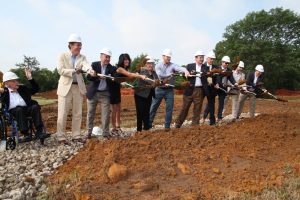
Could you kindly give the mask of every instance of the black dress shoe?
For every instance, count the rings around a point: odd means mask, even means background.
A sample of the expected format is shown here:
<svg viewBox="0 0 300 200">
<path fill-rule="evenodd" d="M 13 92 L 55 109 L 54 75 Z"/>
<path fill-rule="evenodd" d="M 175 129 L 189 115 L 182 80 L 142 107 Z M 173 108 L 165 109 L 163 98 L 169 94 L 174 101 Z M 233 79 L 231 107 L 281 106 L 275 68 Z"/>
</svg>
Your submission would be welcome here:
<svg viewBox="0 0 300 200">
<path fill-rule="evenodd" d="M 19 139 L 19 143 L 23 143 L 32 141 L 33 139 L 31 135 L 28 135 L 24 136 L 24 137 Z"/>
<path fill-rule="evenodd" d="M 180 128 L 182 126 L 178 124 L 177 125 L 176 123 L 175 128 Z"/>
</svg>

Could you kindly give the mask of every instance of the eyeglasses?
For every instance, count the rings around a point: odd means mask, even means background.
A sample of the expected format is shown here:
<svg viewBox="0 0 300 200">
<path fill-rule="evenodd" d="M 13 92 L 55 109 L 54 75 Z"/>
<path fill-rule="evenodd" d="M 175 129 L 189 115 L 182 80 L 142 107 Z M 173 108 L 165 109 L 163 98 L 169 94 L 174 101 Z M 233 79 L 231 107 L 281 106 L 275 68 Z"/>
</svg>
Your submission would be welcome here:
<svg viewBox="0 0 300 200">
<path fill-rule="evenodd" d="M 229 65 L 231 63 L 225 62 L 226 65 Z"/>
</svg>

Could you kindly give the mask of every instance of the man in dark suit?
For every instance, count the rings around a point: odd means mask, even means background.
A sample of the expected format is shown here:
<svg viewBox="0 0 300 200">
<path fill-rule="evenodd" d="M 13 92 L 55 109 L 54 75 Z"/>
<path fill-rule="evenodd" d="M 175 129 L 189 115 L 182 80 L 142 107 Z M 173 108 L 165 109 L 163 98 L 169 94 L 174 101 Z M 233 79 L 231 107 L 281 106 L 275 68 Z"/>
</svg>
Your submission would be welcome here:
<svg viewBox="0 0 300 200">
<path fill-rule="evenodd" d="M 102 136 L 109 139 L 109 128 L 110 106 L 110 96 L 112 92 L 112 80 L 100 75 L 113 76 L 115 75 L 116 68 L 110 64 L 110 59 L 112 54 L 110 50 L 106 48 L 101 50 L 100 57 L 100 61 L 94 62 L 92 64 L 92 69 L 90 69 L 88 73 L 87 78 L 90 82 L 87 88 L 87 106 L 88 110 L 87 115 L 87 138 L 90 139 L 92 134 L 93 124 L 95 113 L 98 102 L 102 103 L 101 104 L 101 123 L 103 132 Z"/>
<path fill-rule="evenodd" d="M 215 56 L 214 52 L 210 51 L 206 56 L 207 57 L 207 61 L 205 64 L 207 68 L 207 75 L 211 75 L 208 77 L 207 78 L 207 87 L 204 88 L 205 94 L 205 95 L 207 98 L 208 102 L 205 108 L 202 121 L 204 122 L 208 115 L 209 113 L 210 115 L 210 120 L 209 124 L 211 125 L 215 125 L 216 121 L 215 116 L 215 104 L 216 90 L 215 86 L 217 82 L 217 75 L 215 74 L 210 74 L 210 72 L 214 69 L 219 69 L 219 67 L 213 64 L 214 61 L 216 57 Z"/>
<path fill-rule="evenodd" d="M 248 74 L 246 80 L 246 85 L 248 85 L 244 88 L 245 92 L 241 92 L 239 99 L 238 113 L 237 118 L 239 118 L 239 117 L 242 112 L 244 104 L 246 99 L 249 98 L 249 104 L 250 102 L 249 109 L 249 113 L 251 118 L 255 117 L 256 97 L 253 93 L 260 95 L 264 93 L 264 89 L 263 91 L 262 89 L 264 78 L 264 67 L 261 65 L 257 65 L 255 69 L 255 72 L 252 72 Z"/>
<path fill-rule="evenodd" d="M 192 121 L 192 125 L 199 125 L 201 111 L 204 97 L 204 90 L 207 86 L 207 78 L 203 76 L 201 76 L 202 73 L 206 73 L 207 71 L 207 67 L 203 64 L 204 58 L 204 53 L 201 51 L 197 51 L 195 54 L 195 63 L 192 63 L 187 65 L 187 69 L 190 73 L 191 75 L 195 75 L 197 76 L 192 76 L 187 79 L 189 80 L 190 84 L 191 85 L 184 90 L 183 99 L 183 103 L 181 111 L 176 120 L 175 128 L 180 128 L 182 125 L 187 116 L 190 107 L 193 102 L 194 104 Z"/>
<path fill-rule="evenodd" d="M 218 114 L 217 112 L 218 121 L 222 120 L 223 116 L 222 117 L 223 112 L 225 99 L 227 95 L 227 89 L 228 81 L 229 81 L 236 86 L 237 86 L 237 84 L 233 77 L 232 72 L 228 67 L 229 63 L 230 65 L 230 60 L 229 56 L 224 56 L 221 61 L 221 66 L 219 67 L 223 70 L 222 71 L 221 73 L 217 75 L 217 82 L 216 86 L 218 98 L 219 105 L 218 106 Z"/>
<path fill-rule="evenodd" d="M 32 77 L 31 69 L 25 68 L 25 73 L 28 80 L 31 85 L 31 89 L 24 85 L 20 85 L 18 80 L 19 78 L 16 74 L 12 72 L 8 72 L 4 73 L 3 79 L 4 85 L 5 83 L 5 88 L 1 90 L 2 96 L 2 103 L 5 109 L 7 109 L 10 114 L 14 117 L 17 123 L 18 127 L 20 131 L 24 136 L 24 142 L 31 141 L 33 136 L 29 132 L 28 115 L 32 118 L 34 125 L 36 129 L 36 137 L 40 139 L 41 143 L 43 143 L 45 138 L 51 135 L 44 133 L 44 128 L 40 111 L 40 107 L 36 101 L 30 97 L 39 91 L 39 86 Z"/>
</svg>

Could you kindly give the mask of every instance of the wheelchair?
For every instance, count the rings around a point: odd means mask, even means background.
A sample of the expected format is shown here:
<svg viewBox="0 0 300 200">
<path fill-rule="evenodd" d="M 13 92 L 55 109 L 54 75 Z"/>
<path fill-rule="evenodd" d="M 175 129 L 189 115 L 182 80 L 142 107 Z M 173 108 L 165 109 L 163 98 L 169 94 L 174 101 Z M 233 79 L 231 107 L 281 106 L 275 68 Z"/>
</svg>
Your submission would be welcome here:
<svg viewBox="0 0 300 200">
<path fill-rule="evenodd" d="M 0 115 L 0 137 L 1 141 L 6 141 L 6 150 L 13 150 L 16 148 L 17 144 L 24 142 L 20 137 L 19 132 L 18 126 L 16 121 L 13 117 L 8 111 L 8 109 L 2 107 L 2 103 L 1 102 Z M 33 121 L 31 117 L 27 117 L 29 125 L 29 133 L 32 137 L 32 141 L 33 141 L 39 138 L 36 135 L 36 131 L 34 127 Z M 43 126 L 43 132 L 46 133 L 46 129 L 44 125 Z M 42 143 L 42 146 L 44 144 L 44 140 L 40 142 Z"/>
</svg>

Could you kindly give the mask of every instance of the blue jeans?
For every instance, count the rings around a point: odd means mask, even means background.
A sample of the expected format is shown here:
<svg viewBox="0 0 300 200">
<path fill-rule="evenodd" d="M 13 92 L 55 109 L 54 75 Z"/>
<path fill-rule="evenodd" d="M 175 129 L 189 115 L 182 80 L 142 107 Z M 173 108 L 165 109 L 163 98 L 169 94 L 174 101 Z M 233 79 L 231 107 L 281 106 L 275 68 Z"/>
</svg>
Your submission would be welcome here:
<svg viewBox="0 0 300 200">
<path fill-rule="evenodd" d="M 156 88 L 155 91 L 155 97 L 153 98 L 150 110 L 150 115 L 149 126 L 152 127 L 152 124 L 154 120 L 158 107 L 159 107 L 162 100 L 163 99 L 165 99 L 166 105 L 165 125 L 165 128 L 170 128 L 171 120 L 172 122 L 172 117 L 174 102 L 174 97 L 173 88 L 161 89 L 163 88 Z"/>
</svg>

